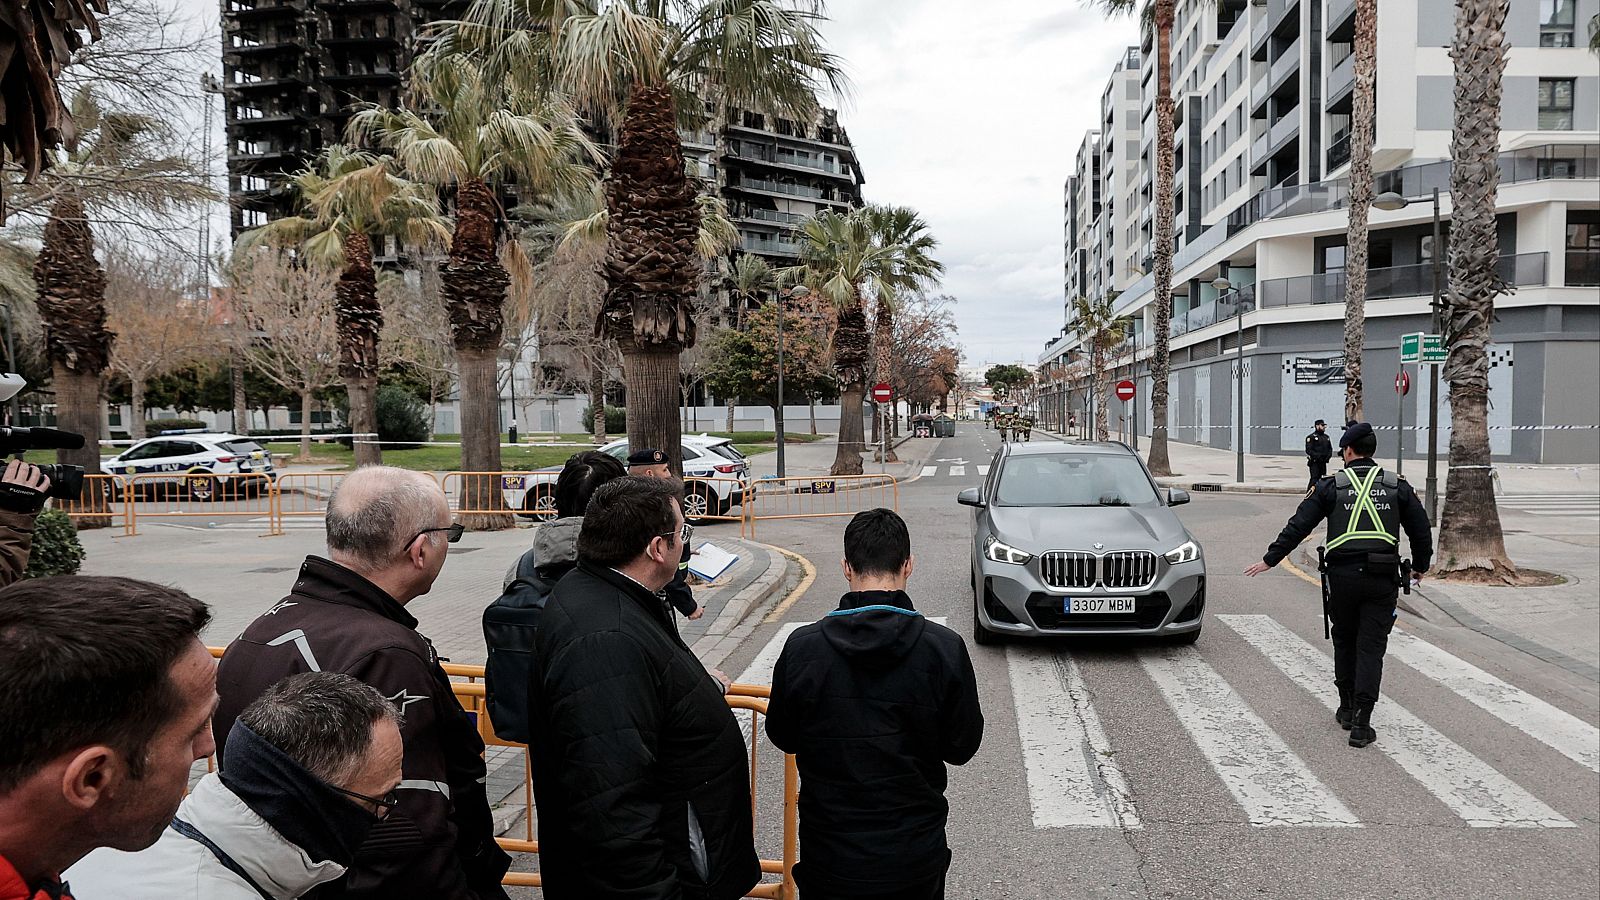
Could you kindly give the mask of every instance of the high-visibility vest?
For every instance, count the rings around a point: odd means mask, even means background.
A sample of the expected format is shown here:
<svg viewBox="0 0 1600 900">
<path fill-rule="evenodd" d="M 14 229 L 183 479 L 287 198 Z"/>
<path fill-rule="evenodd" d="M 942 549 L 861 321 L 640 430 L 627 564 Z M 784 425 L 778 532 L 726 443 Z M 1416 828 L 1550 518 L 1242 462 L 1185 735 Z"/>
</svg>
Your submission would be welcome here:
<svg viewBox="0 0 1600 900">
<path fill-rule="evenodd" d="M 1397 549 L 1400 523 L 1398 485 L 1398 477 L 1375 466 L 1364 470 L 1346 468 L 1335 475 L 1336 502 L 1329 519 L 1327 550 L 1364 551 L 1383 551 Z"/>
</svg>

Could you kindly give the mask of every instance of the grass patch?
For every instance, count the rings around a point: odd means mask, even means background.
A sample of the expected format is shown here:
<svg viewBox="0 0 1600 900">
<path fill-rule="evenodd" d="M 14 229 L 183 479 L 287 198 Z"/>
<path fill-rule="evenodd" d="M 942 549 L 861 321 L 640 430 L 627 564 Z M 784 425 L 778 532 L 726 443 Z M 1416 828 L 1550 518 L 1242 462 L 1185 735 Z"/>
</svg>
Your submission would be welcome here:
<svg viewBox="0 0 1600 900">
<path fill-rule="evenodd" d="M 755 431 L 721 432 L 705 432 L 714 437 L 731 438 L 737 444 L 765 444 L 776 445 L 776 433 L 771 431 Z M 824 440 L 832 436 L 823 434 L 815 435 L 807 433 L 797 433 L 790 431 L 785 434 L 785 443 L 809 443 Z M 692 433 L 698 435 L 700 431 Z"/>
<path fill-rule="evenodd" d="M 412 450 L 384 451 L 383 464 L 409 469 L 424 471 L 460 471 L 461 452 L 458 446 L 426 446 Z M 579 448 L 557 447 L 502 447 L 501 452 L 501 468 L 506 471 L 525 471 L 561 465 Z M 312 446 L 313 463 L 350 468 L 355 464 L 353 451 L 338 444 L 321 444 Z M 297 454 L 299 443 L 271 443 L 268 449 L 274 453 Z"/>
</svg>

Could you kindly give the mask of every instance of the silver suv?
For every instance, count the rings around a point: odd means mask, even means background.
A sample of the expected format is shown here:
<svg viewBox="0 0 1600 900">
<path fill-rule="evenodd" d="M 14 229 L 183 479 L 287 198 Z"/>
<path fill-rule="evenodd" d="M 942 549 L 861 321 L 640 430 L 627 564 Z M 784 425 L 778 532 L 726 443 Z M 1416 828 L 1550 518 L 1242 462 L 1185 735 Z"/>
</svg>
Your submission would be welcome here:
<svg viewBox="0 0 1600 900">
<path fill-rule="evenodd" d="M 1001 636 L 1098 635 L 1164 635 L 1179 643 L 1192 643 L 1200 635 L 1205 601 L 1204 551 L 1170 508 L 1190 501 L 1186 491 L 1158 489 L 1138 455 L 1117 441 L 1005 444 L 995 456 L 984 486 L 961 491 L 958 502 L 974 508 L 972 558 L 975 640 L 980 644 L 995 644 Z"/>
</svg>

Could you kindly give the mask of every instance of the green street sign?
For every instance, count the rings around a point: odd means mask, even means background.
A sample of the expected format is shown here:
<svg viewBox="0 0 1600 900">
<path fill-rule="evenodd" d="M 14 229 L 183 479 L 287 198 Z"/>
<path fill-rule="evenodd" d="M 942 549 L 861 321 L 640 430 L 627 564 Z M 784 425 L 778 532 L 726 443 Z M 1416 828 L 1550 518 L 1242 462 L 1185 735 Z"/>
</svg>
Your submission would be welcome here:
<svg viewBox="0 0 1600 900">
<path fill-rule="evenodd" d="M 1420 359 L 1420 363 L 1424 365 L 1432 365 L 1443 364 L 1447 358 L 1447 351 L 1443 343 L 1442 335 L 1434 334 L 1424 334 Z"/>
<path fill-rule="evenodd" d="M 1418 332 L 1402 335 L 1400 341 L 1400 361 L 1404 364 L 1419 364 L 1430 365 L 1444 363 L 1447 355 L 1441 335 Z"/>
<path fill-rule="evenodd" d="M 1400 360 L 1402 364 L 1418 363 L 1420 359 L 1420 353 L 1424 334 L 1419 332 L 1405 334 L 1400 337 Z"/>
</svg>

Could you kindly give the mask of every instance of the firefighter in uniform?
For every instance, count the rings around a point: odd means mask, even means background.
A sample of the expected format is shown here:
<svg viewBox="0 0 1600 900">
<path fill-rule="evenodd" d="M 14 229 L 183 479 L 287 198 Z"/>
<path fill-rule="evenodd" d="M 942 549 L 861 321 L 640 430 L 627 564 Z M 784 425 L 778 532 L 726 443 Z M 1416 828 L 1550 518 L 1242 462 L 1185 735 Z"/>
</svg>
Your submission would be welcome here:
<svg viewBox="0 0 1600 900">
<path fill-rule="evenodd" d="M 997 412 L 995 418 L 995 425 L 998 432 L 1001 443 L 1004 444 L 1008 442 L 1009 432 L 1009 425 L 1010 419 L 1008 414 L 1004 412 Z"/>
<path fill-rule="evenodd" d="M 1025 442 L 1031 442 L 1031 432 L 1034 426 L 1034 418 L 1031 416 L 1026 416 L 1021 419 L 1022 439 Z"/>
<path fill-rule="evenodd" d="M 1314 422 L 1314 430 L 1306 438 L 1306 451 L 1309 476 L 1307 488 L 1308 492 L 1314 489 L 1319 479 L 1326 475 L 1327 466 L 1332 456 L 1332 447 L 1330 438 L 1326 435 L 1326 424 L 1324 420 L 1319 419 Z"/>
<path fill-rule="evenodd" d="M 1378 443 L 1370 423 L 1356 422 L 1347 427 L 1338 444 L 1346 467 L 1334 476 L 1321 478 L 1259 562 L 1244 571 L 1250 577 L 1266 571 L 1287 557 L 1325 517 L 1329 524 L 1327 545 L 1320 549 L 1325 616 L 1331 620 L 1336 688 L 1340 696 L 1336 722 L 1349 731 L 1348 744 L 1363 748 L 1377 738 L 1369 718 L 1379 695 L 1384 653 L 1397 613 L 1398 590 L 1405 580 L 1426 573 L 1432 559 L 1432 536 L 1425 508 L 1407 481 L 1378 467 L 1372 459 Z M 1399 532 L 1404 528 L 1414 558 L 1403 562 L 1399 549 Z"/>
</svg>

